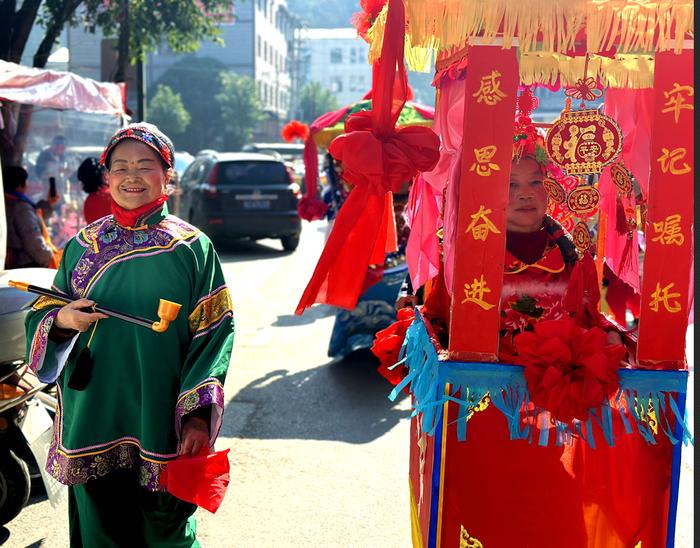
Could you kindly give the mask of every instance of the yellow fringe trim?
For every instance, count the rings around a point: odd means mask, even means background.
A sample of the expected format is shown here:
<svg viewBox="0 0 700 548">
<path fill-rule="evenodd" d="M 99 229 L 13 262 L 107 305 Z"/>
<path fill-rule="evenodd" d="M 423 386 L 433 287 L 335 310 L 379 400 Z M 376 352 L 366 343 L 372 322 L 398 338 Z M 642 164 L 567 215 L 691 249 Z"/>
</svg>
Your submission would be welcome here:
<svg viewBox="0 0 700 548">
<path fill-rule="evenodd" d="M 594 53 L 608 50 L 616 44 L 618 53 L 667 51 L 671 49 L 680 54 L 685 38 L 694 36 L 694 8 L 692 0 L 555 0 L 404 0 L 407 22 L 407 35 L 411 46 L 442 51 L 455 47 L 461 47 L 474 37 L 479 36 L 486 44 L 497 36 L 501 37 L 505 48 L 512 47 L 516 38 L 521 51 L 567 52 L 572 49 L 577 35 L 581 30 L 585 30 L 587 52 Z M 370 60 L 379 58 L 386 16 L 383 10 L 370 30 Z M 501 23 L 503 27 L 502 35 L 498 33 Z"/>
<path fill-rule="evenodd" d="M 590 55 L 588 64 L 587 75 L 600 78 L 603 87 L 618 88 L 629 88 L 636 89 L 653 87 L 654 57 L 647 55 L 619 54 L 614 59 L 597 55 Z M 554 84 L 559 77 L 563 86 L 572 85 L 583 76 L 584 71 L 585 57 L 571 57 L 557 53 L 521 53 L 519 61 L 520 80 L 525 86 L 537 83 L 544 84 Z"/>
</svg>

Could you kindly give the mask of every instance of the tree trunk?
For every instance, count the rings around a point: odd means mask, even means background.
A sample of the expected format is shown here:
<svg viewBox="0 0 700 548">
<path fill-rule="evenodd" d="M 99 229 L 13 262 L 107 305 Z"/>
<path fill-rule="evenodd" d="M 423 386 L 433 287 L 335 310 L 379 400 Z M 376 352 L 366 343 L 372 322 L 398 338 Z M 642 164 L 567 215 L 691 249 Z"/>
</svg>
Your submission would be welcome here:
<svg viewBox="0 0 700 548">
<path fill-rule="evenodd" d="M 3 161 L 16 165 L 20 163 L 24 153 L 31 123 L 33 107 L 29 105 L 6 104 L 2 106 L 5 127 L 1 132 L 0 153 Z M 41 0 L 24 0 L 21 9 L 12 17 L 11 28 L 12 36 L 8 50 L 14 58 L 9 60 L 19 62 L 23 53 L 30 30 L 34 23 Z M 45 68 L 53 47 L 60 35 L 66 23 L 83 0 L 64 0 L 44 36 L 33 58 L 33 66 L 37 68 Z M 3 0 L 0 4 L 0 16 L 9 13 L 9 5 L 14 12 L 15 0 Z M 5 19 L 1 18 L 0 31 L 5 27 Z"/>
<path fill-rule="evenodd" d="M 112 81 L 116 82 L 125 82 L 126 78 L 126 70 L 129 59 L 129 27 L 128 0 L 121 0 L 122 7 L 120 27 L 118 41 L 118 53 L 116 71 Z"/>
<path fill-rule="evenodd" d="M 57 13 L 55 18 L 47 29 L 45 35 L 36 52 L 33 59 L 33 66 L 37 68 L 43 68 L 45 67 L 54 45 L 57 41 L 63 29 L 77 8 L 82 2 L 82 0 L 64 0 L 59 11 Z"/>
<path fill-rule="evenodd" d="M 39 8 L 41 4 L 41 0 L 25 0 L 20 9 L 15 15 L 11 30 L 11 36 L 7 60 L 17 63 L 20 63 L 28 38 L 37 16 Z"/>
</svg>

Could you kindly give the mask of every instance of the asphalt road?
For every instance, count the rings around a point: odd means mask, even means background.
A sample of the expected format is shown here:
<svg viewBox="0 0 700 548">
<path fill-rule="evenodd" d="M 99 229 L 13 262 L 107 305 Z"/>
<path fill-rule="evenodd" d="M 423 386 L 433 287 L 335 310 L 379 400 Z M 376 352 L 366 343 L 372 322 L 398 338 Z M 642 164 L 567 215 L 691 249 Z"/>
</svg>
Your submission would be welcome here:
<svg viewBox="0 0 700 548">
<path fill-rule="evenodd" d="M 411 547 L 407 472 L 410 404 L 405 396 L 394 404 L 387 399 L 389 385 L 375 371 L 372 355 L 361 355 L 333 364 L 326 355 L 334 312 L 320 305 L 297 317 L 293 312 L 323 245 L 323 222 L 305 225 L 300 246 L 294 253 L 283 252 L 278 241 L 267 240 L 219 249 L 236 311 L 236 335 L 233 358 L 226 382 L 226 407 L 224 425 L 216 449 L 230 448 L 231 482 L 220 510 L 214 515 L 198 509 L 198 537 L 204 547 Z M 45 496 L 33 496 L 28 507 L 0 533 L 0 542 L 9 547 L 64 547 L 68 545 L 66 503 L 52 508 Z M 691 446 L 684 451 L 676 547 L 693 547 L 692 465 L 693 451 Z"/>
</svg>

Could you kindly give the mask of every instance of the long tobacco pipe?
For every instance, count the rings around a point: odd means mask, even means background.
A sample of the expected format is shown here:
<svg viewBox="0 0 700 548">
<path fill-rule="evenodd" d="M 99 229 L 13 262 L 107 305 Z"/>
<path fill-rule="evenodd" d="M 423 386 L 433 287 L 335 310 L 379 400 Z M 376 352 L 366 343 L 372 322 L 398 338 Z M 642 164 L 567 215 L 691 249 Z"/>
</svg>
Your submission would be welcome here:
<svg viewBox="0 0 700 548">
<path fill-rule="evenodd" d="M 160 299 L 158 310 L 159 321 L 154 322 L 148 319 L 118 311 L 95 304 L 92 308 L 94 311 L 151 329 L 159 333 L 163 333 L 168 329 L 170 322 L 175 320 L 182 305 L 164 299 Z M 36 286 L 23 282 L 9 280 L 7 284 L 20 290 L 60 300 L 67 303 L 79 300 L 55 291 Z"/>
</svg>

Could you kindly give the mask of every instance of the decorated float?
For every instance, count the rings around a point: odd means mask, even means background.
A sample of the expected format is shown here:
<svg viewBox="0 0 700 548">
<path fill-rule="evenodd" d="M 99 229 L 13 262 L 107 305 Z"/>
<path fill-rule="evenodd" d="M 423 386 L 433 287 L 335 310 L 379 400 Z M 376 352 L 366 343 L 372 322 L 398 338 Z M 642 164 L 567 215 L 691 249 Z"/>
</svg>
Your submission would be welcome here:
<svg viewBox="0 0 700 548">
<path fill-rule="evenodd" d="M 406 314 L 383 335 L 390 343 L 383 349 L 396 363 L 385 368 L 396 384 L 392 399 L 403 390 L 412 396 L 409 473 L 413 546 L 508 547 L 652 547 L 674 545 L 682 446 L 693 442 L 685 406 L 688 372 L 684 341 L 693 304 L 693 4 L 689 1 L 560 0 L 555 2 L 448 0 L 390 0 L 366 19 L 373 74 L 374 112 L 346 119 L 345 134 L 330 142 L 330 154 L 342 161 L 353 188 L 299 304 L 297 313 L 316 302 L 353 307 L 372 256 L 390 246 L 385 220 L 392 192 L 405 176 L 414 176 L 408 265 L 413 287 L 427 287 L 426 305 Z M 509 192 L 520 139 L 533 160 L 548 167 L 542 184 L 548 194 L 548 218 L 556 220 L 559 263 L 517 261 L 506 247 Z M 435 134 L 422 127 L 395 128 L 395 120 L 406 95 L 405 65 L 420 70 L 434 61 L 437 96 Z M 538 298 L 503 299 L 512 277 L 531 267 L 544 277 L 567 271 L 567 285 L 555 304 Z M 561 116 L 552 124 L 533 124 L 535 86 L 567 90 Z M 625 289 L 622 311 L 639 310 L 633 326 L 600 314 L 600 291 L 612 281 Z M 436 323 L 426 309 L 439 290 L 445 293 L 447 325 Z M 601 110 L 585 106 L 605 93 Z M 641 236 L 646 244 L 643 265 L 638 252 Z M 619 335 L 621 345 L 609 341 L 612 331 Z"/>
</svg>

